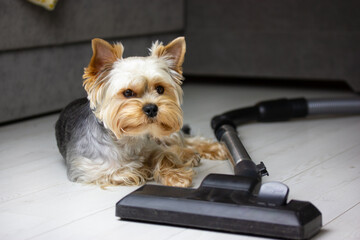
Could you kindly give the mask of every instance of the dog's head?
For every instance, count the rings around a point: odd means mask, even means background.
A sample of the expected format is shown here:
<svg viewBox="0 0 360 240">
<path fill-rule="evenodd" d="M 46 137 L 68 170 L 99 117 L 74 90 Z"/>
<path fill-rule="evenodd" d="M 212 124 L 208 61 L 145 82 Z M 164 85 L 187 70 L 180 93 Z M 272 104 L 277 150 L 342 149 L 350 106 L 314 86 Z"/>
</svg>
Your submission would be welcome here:
<svg viewBox="0 0 360 240">
<path fill-rule="evenodd" d="M 84 87 L 87 92 L 91 107 L 97 118 L 103 123 L 105 127 L 112 131 L 117 138 L 125 135 L 130 136 L 136 136 L 145 134 L 149 134 L 157 138 L 170 135 L 172 133 L 180 130 L 182 126 L 182 111 L 180 107 L 183 93 L 181 87 L 183 78 L 182 73 L 182 66 L 186 49 L 185 41 L 183 37 L 179 37 L 174 40 L 165 46 L 161 43 L 157 42 L 153 44 L 150 50 L 150 55 L 146 57 L 134 57 L 122 58 L 124 48 L 120 42 L 112 45 L 101 39 L 93 39 L 92 43 L 93 55 L 90 62 L 83 75 L 84 81 Z"/>
</svg>

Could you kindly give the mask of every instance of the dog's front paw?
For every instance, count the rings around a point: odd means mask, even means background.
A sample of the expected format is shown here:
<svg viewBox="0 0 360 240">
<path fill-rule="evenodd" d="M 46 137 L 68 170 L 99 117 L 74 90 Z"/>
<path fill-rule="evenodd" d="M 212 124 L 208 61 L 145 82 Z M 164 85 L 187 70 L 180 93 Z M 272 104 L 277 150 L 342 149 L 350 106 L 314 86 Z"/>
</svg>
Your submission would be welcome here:
<svg viewBox="0 0 360 240">
<path fill-rule="evenodd" d="M 188 147 L 195 150 L 196 152 L 200 154 L 201 158 L 203 158 L 211 160 L 224 160 L 228 159 L 229 155 L 227 149 L 223 144 L 201 137 L 190 137 L 185 139 L 187 146 Z"/>
<path fill-rule="evenodd" d="M 226 146 L 220 143 L 214 142 L 215 143 L 211 143 L 206 146 L 203 147 L 201 156 L 210 160 L 227 160 L 229 156 Z"/>
<path fill-rule="evenodd" d="M 200 165 L 201 157 L 202 156 L 198 153 L 195 153 L 192 159 L 191 158 L 192 166 L 193 166 L 195 167 Z"/>
<path fill-rule="evenodd" d="M 194 174 L 194 171 L 190 169 L 178 168 L 180 169 L 169 169 L 165 171 L 162 171 L 160 179 L 159 179 L 161 183 L 168 186 L 183 187 L 190 187 L 192 183 L 192 179 Z"/>
<path fill-rule="evenodd" d="M 188 155 L 186 160 L 185 158 L 183 161 L 185 162 L 185 166 L 196 167 L 200 165 L 201 157 L 202 156 L 198 153 L 193 151 L 190 152 L 192 153 Z"/>
</svg>

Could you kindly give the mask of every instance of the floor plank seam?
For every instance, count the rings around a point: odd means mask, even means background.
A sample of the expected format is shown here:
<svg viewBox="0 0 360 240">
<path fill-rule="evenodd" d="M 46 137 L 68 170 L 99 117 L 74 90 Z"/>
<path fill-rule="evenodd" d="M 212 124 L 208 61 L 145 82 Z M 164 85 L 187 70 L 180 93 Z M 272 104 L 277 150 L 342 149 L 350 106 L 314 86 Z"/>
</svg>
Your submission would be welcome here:
<svg viewBox="0 0 360 240">
<path fill-rule="evenodd" d="M 178 232 L 173 234 L 172 234 L 166 238 L 169 240 L 172 239 L 177 236 L 183 233 L 190 228 L 182 228 L 183 229 Z M 178 227 L 179 228 L 180 230 L 180 227 Z"/>
<path fill-rule="evenodd" d="M 287 141 L 287 139 L 291 138 L 298 135 L 298 133 L 296 130 L 296 129 L 300 129 L 303 127 L 295 126 L 295 128 L 291 129 L 291 133 L 293 131 L 295 132 L 285 138 L 279 138 L 272 142 L 261 146 L 256 147 L 252 149 L 249 148 L 248 151 L 252 153 L 257 152 L 255 151 L 261 150 L 266 147 L 268 147 L 272 145 L 281 143 L 283 141 Z M 314 125 L 309 126 L 305 127 L 309 130 L 313 129 L 314 128 L 318 128 L 318 126 L 314 124 Z M 335 131 L 343 131 L 343 129 L 339 129 Z M 352 128 L 354 126 L 348 126 L 348 128 Z M 240 138 L 243 142 L 243 139 L 241 139 L 241 134 L 239 134 L 240 136 Z M 325 131 L 322 135 L 327 134 Z M 312 119 L 304 119 L 309 121 Z M 297 121 L 299 121 L 298 119 Z M 303 119 L 302 121 L 304 121 Z M 293 122 L 295 122 L 294 120 Z M 359 119 L 360 121 L 360 118 Z"/>
<path fill-rule="evenodd" d="M 43 191 L 45 191 L 54 187 L 55 187 L 66 184 L 67 183 L 56 183 L 58 184 L 54 184 L 50 186 L 48 186 L 45 188 L 40 189 L 36 191 L 30 192 L 26 194 L 7 200 L 3 201 L 0 201 L 0 208 L 2 203 L 3 204 L 16 200 L 26 197 L 28 197 L 30 195 L 42 192 Z"/>
<path fill-rule="evenodd" d="M 336 154 L 332 156 L 327 159 L 322 161 L 317 164 L 310 167 L 301 171 L 294 175 L 283 180 L 281 181 L 284 182 L 289 181 L 289 180 L 294 178 L 310 170 L 327 162 L 344 153 L 354 148 L 359 147 L 360 147 L 360 144 L 356 144 L 356 145 L 350 147 L 346 149 L 341 152 L 339 152 Z"/>
<path fill-rule="evenodd" d="M 56 227 L 48 230 L 39 234 L 37 234 L 28 238 L 24 239 L 26 240 L 30 240 L 38 237 L 51 232 L 66 226 L 70 225 L 74 223 L 82 220 L 86 218 L 97 214 L 112 208 L 114 208 L 114 206 L 112 206 L 94 212 L 85 216 L 83 216 L 79 218 L 75 219 L 71 221 Z"/>
<path fill-rule="evenodd" d="M 6 167 L 0 169 L 0 172 L 9 170 L 10 169 L 14 169 L 20 167 L 18 166 L 30 165 L 37 162 L 41 161 L 45 159 L 49 159 L 49 156 L 43 156 L 45 157 L 40 157 L 36 159 L 30 160 L 31 161 L 21 163 L 17 165 L 14 165 Z M 47 160 L 48 162 L 42 166 L 47 166 L 58 162 L 60 161 L 60 157 L 59 159 L 54 159 Z M 32 153 L 27 154 L 27 155 L 31 155 Z M 26 154 L 25 156 L 21 156 L 23 157 L 26 157 Z M 64 168 L 65 170 L 65 167 Z"/>
<path fill-rule="evenodd" d="M 360 203 L 359 201 L 358 203 L 354 205 L 337 216 L 322 226 L 324 227 L 328 225 L 345 214 L 350 211 L 354 208 L 358 206 Z"/>
</svg>

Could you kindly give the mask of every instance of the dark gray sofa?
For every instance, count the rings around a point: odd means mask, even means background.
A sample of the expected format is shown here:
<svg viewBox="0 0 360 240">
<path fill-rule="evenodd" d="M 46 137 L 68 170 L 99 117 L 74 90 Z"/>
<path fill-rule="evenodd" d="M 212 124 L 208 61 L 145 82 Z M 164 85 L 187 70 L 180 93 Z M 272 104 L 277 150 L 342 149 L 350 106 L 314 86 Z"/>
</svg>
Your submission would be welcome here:
<svg viewBox="0 0 360 240">
<path fill-rule="evenodd" d="M 221 76 L 255 78 L 261 78 L 270 83 L 274 78 L 286 81 L 301 80 L 324 82 L 324 86 L 331 81 L 346 81 L 355 91 L 360 92 L 360 1 L 356 0 L 276 0 L 262 1 L 240 0 L 188 0 L 186 10 L 186 29 L 188 53 L 184 68 L 186 73 L 192 75 Z"/>
<path fill-rule="evenodd" d="M 360 91 L 360 69 L 357 65 L 360 61 L 360 16 L 358 12 L 360 2 L 356 0 L 343 1 L 339 0 L 278 0 L 262 1 L 240 0 L 86 0 L 60 0 L 54 11 L 50 12 L 24 1 L 4 0 L 0 2 L 0 26 L 2 30 L 0 41 L 0 64 L 1 88 L 0 123 L 58 110 L 73 99 L 84 95 L 81 83 L 82 73 L 91 56 L 90 40 L 95 37 L 104 38 L 111 41 L 121 40 L 125 47 L 125 56 L 145 54 L 152 41 L 159 39 L 166 42 L 177 36 L 185 34 L 187 43 L 187 52 L 184 67 L 184 73 L 189 76 L 230 76 L 241 82 L 242 78 L 261 78 L 271 83 L 273 78 L 289 81 L 293 80 L 324 81 L 324 86 L 330 81 L 345 81 L 356 91 Z"/>
</svg>

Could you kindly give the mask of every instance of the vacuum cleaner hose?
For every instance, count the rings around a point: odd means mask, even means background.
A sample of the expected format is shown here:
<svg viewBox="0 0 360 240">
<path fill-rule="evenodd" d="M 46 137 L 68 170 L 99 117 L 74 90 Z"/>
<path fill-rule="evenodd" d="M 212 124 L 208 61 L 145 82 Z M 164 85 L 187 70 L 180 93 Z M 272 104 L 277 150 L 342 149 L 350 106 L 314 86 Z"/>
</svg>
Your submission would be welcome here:
<svg viewBox="0 0 360 240">
<path fill-rule="evenodd" d="M 280 99 L 260 102 L 252 107 L 248 107 L 230 111 L 214 117 L 211 122 L 212 127 L 218 140 L 226 145 L 231 155 L 231 161 L 234 166 L 235 175 L 240 175 L 250 177 L 254 179 L 268 174 L 263 163 L 255 165 L 241 142 L 236 131 L 236 127 L 241 124 L 254 121 L 265 122 L 286 121 L 295 118 L 318 115 L 339 115 L 360 114 L 360 98 L 334 99 L 313 99 L 307 100 L 304 98 L 297 98 L 295 99 Z"/>
<path fill-rule="evenodd" d="M 233 110 L 214 117 L 211 122 L 211 125 L 215 132 L 216 138 L 220 141 L 223 131 L 216 131 L 223 125 L 230 125 L 235 127 L 248 122 L 267 122 L 286 121 L 295 118 L 318 115 L 345 115 L 360 114 L 360 98 L 318 99 L 312 99 L 308 100 L 304 98 L 297 98 L 293 99 L 280 99 L 260 102 L 254 106 Z"/>
<path fill-rule="evenodd" d="M 311 99 L 307 100 L 308 106 L 308 114 L 309 116 L 318 115 L 330 115 L 339 114 L 343 115 L 354 114 L 360 114 L 360 98 L 340 98 L 338 99 Z"/>
</svg>

